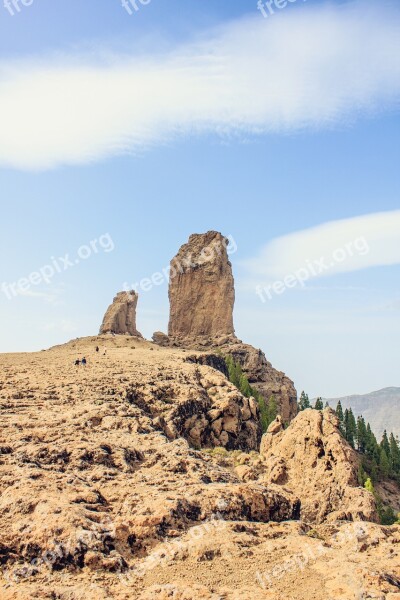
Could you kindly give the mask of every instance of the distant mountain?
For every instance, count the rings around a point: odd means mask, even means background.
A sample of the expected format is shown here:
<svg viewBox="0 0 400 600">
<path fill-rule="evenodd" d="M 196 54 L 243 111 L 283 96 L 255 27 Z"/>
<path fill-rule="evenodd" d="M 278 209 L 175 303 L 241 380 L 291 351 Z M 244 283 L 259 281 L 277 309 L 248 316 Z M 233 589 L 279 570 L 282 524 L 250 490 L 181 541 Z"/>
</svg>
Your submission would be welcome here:
<svg viewBox="0 0 400 600">
<path fill-rule="evenodd" d="M 369 424 L 380 442 L 384 429 L 400 437 L 400 388 L 396 387 L 389 387 L 364 395 L 355 395 L 331 399 L 325 399 L 334 410 L 340 399 L 343 409 L 351 407 L 356 416 L 362 415 Z"/>
</svg>

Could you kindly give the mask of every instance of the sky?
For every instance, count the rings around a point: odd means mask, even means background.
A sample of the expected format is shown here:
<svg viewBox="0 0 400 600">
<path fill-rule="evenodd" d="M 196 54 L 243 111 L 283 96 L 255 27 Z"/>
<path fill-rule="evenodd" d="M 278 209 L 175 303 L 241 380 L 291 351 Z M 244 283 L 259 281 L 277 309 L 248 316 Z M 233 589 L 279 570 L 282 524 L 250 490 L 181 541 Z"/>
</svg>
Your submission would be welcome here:
<svg viewBox="0 0 400 600">
<path fill-rule="evenodd" d="M 216 229 L 228 236 L 236 287 L 235 322 L 237 337 L 264 350 L 270 363 L 293 379 L 298 390 L 330 398 L 366 392 L 400 384 L 399 353 L 400 321 L 400 212 L 399 189 L 400 11 L 397 2 L 293 0 L 273 2 L 196 0 L 135 2 L 116 0 L 10 0 L 0 4 L 0 255 L 0 352 L 34 351 L 96 332 L 113 295 L 127 286 L 139 289 L 138 328 L 149 340 L 153 332 L 168 330 L 168 285 L 164 274 L 160 285 L 142 283 L 167 269 L 170 260 L 190 235 Z"/>
</svg>

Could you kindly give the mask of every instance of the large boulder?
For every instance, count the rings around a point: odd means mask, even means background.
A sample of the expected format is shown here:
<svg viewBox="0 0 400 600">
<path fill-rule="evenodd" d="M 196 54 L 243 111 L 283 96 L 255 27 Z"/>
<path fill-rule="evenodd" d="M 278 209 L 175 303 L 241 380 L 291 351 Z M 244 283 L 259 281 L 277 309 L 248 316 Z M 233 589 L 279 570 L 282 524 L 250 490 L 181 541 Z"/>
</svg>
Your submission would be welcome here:
<svg viewBox="0 0 400 600">
<path fill-rule="evenodd" d="M 143 337 L 136 327 L 136 310 L 138 299 L 137 293 L 133 291 L 121 292 L 116 295 L 112 303 L 107 310 L 100 329 L 100 334 L 106 334 L 110 333 L 117 334 L 134 336 L 139 337 Z"/>
<path fill-rule="evenodd" d="M 342 436 L 339 430 L 339 422 L 334 412 L 328 408 L 323 411 L 309 409 L 299 413 L 285 431 L 281 416 L 271 424 L 267 432 L 263 437 L 260 451 L 266 465 L 266 471 L 262 482 L 279 485 L 301 501 L 301 519 L 309 522 L 320 523 L 326 520 L 377 521 L 376 507 L 373 495 L 358 485 L 359 458 L 357 454 Z"/>
<path fill-rule="evenodd" d="M 214 231 L 208 233 L 191 235 L 188 243 L 183 245 L 171 262 L 169 290 L 170 307 L 169 336 L 178 340 L 186 341 L 191 340 L 195 342 L 202 338 L 214 339 L 220 336 L 234 336 L 233 311 L 235 296 L 232 268 L 227 252 L 228 240 L 219 233 Z"/>
</svg>

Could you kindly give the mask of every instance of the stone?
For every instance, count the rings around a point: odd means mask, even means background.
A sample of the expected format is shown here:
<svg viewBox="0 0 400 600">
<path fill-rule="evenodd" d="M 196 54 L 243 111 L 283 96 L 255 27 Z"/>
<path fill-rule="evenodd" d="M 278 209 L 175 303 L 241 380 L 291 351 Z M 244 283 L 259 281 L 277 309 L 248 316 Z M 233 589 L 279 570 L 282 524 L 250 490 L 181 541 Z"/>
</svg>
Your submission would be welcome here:
<svg viewBox="0 0 400 600">
<path fill-rule="evenodd" d="M 241 366 L 251 385 L 259 391 L 267 403 L 272 395 L 277 403 L 278 409 L 285 423 L 289 423 L 297 414 L 297 393 L 293 383 L 284 373 L 274 369 L 262 351 L 242 342 L 236 337 L 233 322 L 233 311 L 235 296 L 232 268 L 227 252 L 228 240 L 221 233 L 210 231 L 204 234 L 197 234 L 190 236 L 188 243 L 184 244 L 171 262 L 171 271 L 169 288 L 170 308 L 169 333 L 168 342 L 172 345 L 212 352 L 218 351 L 222 355 L 231 355 Z M 167 345 L 166 339 L 157 337 L 159 345 Z"/>
<path fill-rule="evenodd" d="M 272 395 L 277 403 L 279 413 L 284 423 L 288 424 L 297 414 L 298 409 L 297 402 L 297 393 L 293 381 L 282 372 L 274 368 L 268 360 L 262 350 L 254 348 L 253 346 L 236 341 L 223 347 L 223 352 L 232 356 L 235 361 L 240 364 L 251 385 L 259 392 L 268 403 Z"/>
<path fill-rule="evenodd" d="M 128 292 L 121 292 L 116 295 L 112 303 L 107 310 L 100 329 L 100 335 L 105 334 L 127 335 L 142 338 L 142 334 L 136 329 L 136 310 L 138 299 L 138 294 L 132 290 Z"/>
<path fill-rule="evenodd" d="M 339 430 L 339 422 L 334 412 L 328 408 L 323 411 L 308 409 L 299 413 L 286 430 L 282 426 L 282 419 L 278 418 L 270 427 L 262 439 L 260 453 L 266 464 L 266 472 L 263 480 L 264 484 L 281 484 L 286 491 L 291 490 L 294 496 L 301 500 L 301 518 L 307 522 L 321 523 L 325 520 L 365 520 L 378 522 L 376 507 L 373 495 L 358 485 L 359 458 L 356 453 L 342 436 Z"/>
<path fill-rule="evenodd" d="M 183 245 L 176 256 L 171 261 L 169 292 L 170 305 L 169 336 L 178 340 L 192 340 L 198 343 L 203 339 L 214 339 L 221 335 L 235 338 L 233 322 L 233 311 L 235 296 L 234 283 L 231 264 L 228 257 L 227 250 L 228 241 L 220 232 L 210 231 L 204 234 L 195 234 L 190 236 L 188 243 Z"/>
</svg>

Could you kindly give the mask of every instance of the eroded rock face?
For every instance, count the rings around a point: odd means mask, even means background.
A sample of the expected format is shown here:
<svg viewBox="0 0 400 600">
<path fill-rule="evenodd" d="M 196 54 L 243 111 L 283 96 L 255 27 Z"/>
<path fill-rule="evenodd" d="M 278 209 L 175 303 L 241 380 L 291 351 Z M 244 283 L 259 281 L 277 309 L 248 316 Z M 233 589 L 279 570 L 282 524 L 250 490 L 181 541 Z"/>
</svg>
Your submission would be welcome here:
<svg viewBox="0 0 400 600">
<path fill-rule="evenodd" d="M 323 411 L 309 409 L 300 413 L 285 431 L 281 417 L 272 423 L 267 433 L 263 436 L 260 451 L 266 465 L 266 471 L 263 481 L 283 486 L 286 491 L 290 490 L 301 502 L 301 518 L 309 522 L 320 523 L 327 519 L 331 521 L 340 520 L 354 521 L 359 520 L 377 521 L 376 507 L 373 496 L 363 488 L 359 487 L 357 478 L 359 461 L 356 453 L 339 433 L 339 422 L 334 412 L 328 408 Z"/>
<path fill-rule="evenodd" d="M 189 237 L 189 242 L 181 247 L 177 255 L 172 259 L 171 264 L 169 291 L 170 307 L 169 336 L 178 341 L 191 341 L 198 342 L 201 338 L 214 339 L 227 336 L 234 338 L 233 311 L 235 296 L 232 268 L 227 253 L 228 239 L 223 237 L 220 233 L 213 231 L 203 234 L 195 234 Z"/>
<path fill-rule="evenodd" d="M 215 445 L 250 450 L 258 446 L 257 407 L 228 382 L 223 374 L 209 366 L 186 361 L 186 353 L 173 349 L 157 349 L 145 340 L 136 340 L 134 347 L 125 336 L 116 336 L 107 342 L 109 354 L 106 360 L 94 350 L 104 339 L 73 340 L 70 344 L 32 355 L 4 356 L 0 357 L 0 397 L 3 419 L 0 434 L 0 561 L 11 578 L 17 578 L 24 569 L 29 575 L 21 575 L 23 582 L 42 569 L 46 574 L 84 570 L 89 574 L 113 574 L 118 585 L 117 575 L 149 558 L 149 574 L 158 563 L 151 560 L 153 549 L 160 542 L 173 540 L 195 526 L 213 527 L 209 520 L 215 519 L 222 523 L 251 520 L 265 522 L 292 519 L 296 514 L 296 505 L 283 490 L 242 481 L 230 470 L 214 464 L 210 456 L 192 448 Z M 77 353 L 87 356 L 89 367 L 78 374 L 70 358 Z M 35 597 L 30 594 L 21 592 L 21 598 Z M 73 593 L 64 598 L 80 598 Z M 136 598 L 128 587 L 129 598 Z M 123 598 L 117 590 L 115 598 Z M 39 593 L 38 598 L 50 597 Z"/>
<path fill-rule="evenodd" d="M 138 295 L 133 291 L 128 292 L 121 292 L 117 294 L 112 303 L 107 310 L 100 329 L 100 334 L 115 333 L 113 334 L 129 335 L 137 337 L 143 337 L 136 327 L 136 310 L 138 299 Z"/>
<path fill-rule="evenodd" d="M 223 355 L 231 355 L 235 361 L 240 363 L 251 384 L 261 393 L 267 403 L 272 395 L 277 402 L 280 413 L 287 424 L 297 415 L 297 393 L 293 383 L 285 374 L 273 368 L 262 351 L 240 341 L 235 335 L 233 321 L 233 309 L 235 296 L 232 269 L 227 250 L 230 241 L 219 233 L 212 231 L 205 234 L 191 236 L 187 244 L 183 245 L 171 263 L 171 274 L 169 290 L 170 308 L 169 337 L 155 333 L 154 342 L 162 346 L 167 345 L 205 350 L 218 351 Z"/>
<path fill-rule="evenodd" d="M 297 414 L 298 409 L 297 402 L 297 393 L 293 381 L 288 378 L 286 374 L 275 369 L 267 359 L 264 353 L 250 345 L 241 343 L 239 340 L 237 342 L 230 344 L 223 348 L 224 352 L 232 356 L 236 362 L 240 364 L 251 385 L 258 390 L 267 402 L 273 396 L 277 403 L 279 412 L 282 418 L 284 423 L 289 423 Z"/>
</svg>

